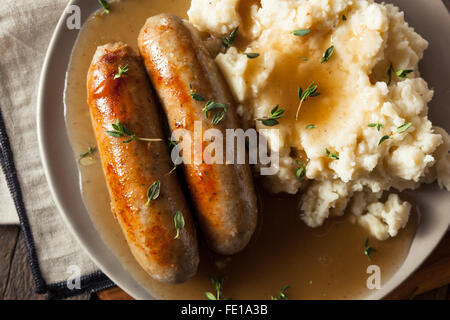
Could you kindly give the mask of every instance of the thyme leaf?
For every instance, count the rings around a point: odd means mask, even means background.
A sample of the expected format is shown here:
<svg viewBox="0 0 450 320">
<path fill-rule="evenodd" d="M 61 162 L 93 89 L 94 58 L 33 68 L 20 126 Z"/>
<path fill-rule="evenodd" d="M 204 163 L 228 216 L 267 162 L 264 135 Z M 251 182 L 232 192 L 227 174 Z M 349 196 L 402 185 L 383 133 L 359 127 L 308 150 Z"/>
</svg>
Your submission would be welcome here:
<svg viewBox="0 0 450 320">
<path fill-rule="evenodd" d="M 190 90 L 190 95 L 194 100 L 199 101 L 205 101 L 206 99 L 200 94 L 194 91 L 193 88 L 192 83 L 189 84 Z"/>
<path fill-rule="evenodd" d="M 181 229 L 183 229 L 185 225 L 185 221 L 183 215 L 181 211 L 177 210 L 174 216 L 174 224 L 176 231 L 176 235 L 174 239 L 179 239 L 180 237 L 180 233 Z"/>
<path fill-rule="evenodd" d="M 239 29 L 239 26 L 237 26 L 228 36 L 222 39 L 223 46 L 226 48 L 227 48 L 231 47 L 234 43 L 237 33 Z"/>
<path fill-rule="evenodd" d="M 129 70 L 128 68 L 128 64 L 126 65 L 122 68 L 121 66 L 118 66 L 118 72 L 115 74 L 114 79 L 117 79 L 122 77 L 122 75 L 127 74 Z"/>
<path fill-rule="evenodd" d="M 98 0 L 99 4 L 101 5 L 103 9 L 102 14 L 108 14 L 110 13 L 109 8 L 109 3 L 105 0 Z"/>
<path fill-rule="evenodd" d="M 270 111 L 270 115 L 268 117 L 258 118 L 255 120 L 260 121 L 266 126 L 274 126 L 278 124 L 279 124 L 278 119 L 279 119 L 286 116 L 282 114 L 286 111 L 283 108 L 279 109 L 279 105 L 277 105 Z"/>
<path fill-rule="evenodd" d="M 113 137 L 117 138 L 124 137 L 129 137 L 129 139 L 123 141 L 123 143 L 128 143 L 137 140 L 149 142 L 163 141 L 159 138 L 145 138 L 136 136 L 133 132 L 129 129 L 117 119 L 116 123 L 111 125 L 113 129 L 114 130 L 105 131 L 106 134 Z"/>
<path fill-rule="evenodd" d="M 145 205 L 147 208 L 152 200 L 156 200 L 159 197 L 160 193 L 160 181 L 156 181 L 148 188 L 147 193 L 147 197 L 148 199 Z"/>
<path fill-rule="evenodd" d="M 331 153 L 326 147 L 326 153 L 328 156 L 330 158 L 334 160 L 339 160 L 339 153 Z"/>
<path fill-rule="evenodd" d="M 308 97 L 314 97 L 319 95 L 321 94 L 317 92 L 318 86 L 316 86 L 313 80 L 304 92 L 301 87 L 299 87 L 298 92 L 298 96 L 300 100 L 300 101 L 296 114 L 296 120 L 298 119 L 298 115 L 301 108 L 303 102 L 307 100 Z"/>
<path fill-rule="evenodd" d="M 334 52 L 334 47 L 335 49 L 334 45 L 333 45 L 326 49 L 326 50 L 323 55 L 321 59 L 321 63 L 325 63 L 326 62 L 330 59 Z"/>
<path fill-rule="evenodd" d="M 88 149 L 89 150 L 85 152 L 80 154 L 79 157 L 80 155 L 80 159 L 84 158 L 89 155 L 93 154 L 95 152 L 96 148 L 94 147 L 89 146 Z"/>
<path fill-rule="evenodd" d="M 301 36 L 301 37 L 305 36 L 310 33 L 310 30 L 305 28 L 303 28 L 301 29 L 295 30 L 291 32 L 293 35 L 297 36 Z"/>
</svg>

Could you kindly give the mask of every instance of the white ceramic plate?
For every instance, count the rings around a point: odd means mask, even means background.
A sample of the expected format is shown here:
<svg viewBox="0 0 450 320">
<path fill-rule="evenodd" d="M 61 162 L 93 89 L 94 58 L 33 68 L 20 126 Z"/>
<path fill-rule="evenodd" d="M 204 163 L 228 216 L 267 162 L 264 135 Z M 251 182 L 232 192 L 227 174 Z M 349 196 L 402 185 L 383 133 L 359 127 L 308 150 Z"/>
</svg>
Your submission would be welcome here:
<svg viewBox="0 0 450 320">
<path fill-rule="evenodd" d="M 70 229 L 93 260 L 106 275 L 129 294 L 138 299 L 153 299 L 148 291 L 136 281 L 132 274 L 123 267 L 116 255 L 102 239 L 92 222 L 82 199 L 79 184 L 79 175 L 75 158 L 66 132 L 63 99 L 65 77 L 72 50 L 80 30 L 69 30 L 66 26 L 66 16 L 64 12 L 57 26 L 48 49 L 40 81 L 37 114 L 38 137 L 41 156 L 47 179 L 55 202 L 62 216 Z M 399 6 L 406 13 L 406 19 L 415 30 L 431 43 L 421 63 L 421 74 L 435 91 L 435 96 L 430 105 L 430 117 L 433 123 L 450 131 L 450 91 L 448 87 L 450 80 L 450 60 L 447 53 L 450 52 L 450 15 L 441 0 L 395 0 L 389 1 Z M 438 189 L 436 185 L 430 185 L 409 193 L 416 201 L 422 214 L 419 228 L 413 242 L 408 256 L 402 266 L 390 280 L 368 297 L 370 299 L 379 299 L 386 295 L 401 283 L 422 263 L 435 247 L 446 232 L 450 223 L 450 193 Z M 72 0 L 69 5 L 79 5 L 82 13 L 82 24 L 98 7 L 97 1 Z"/>
</svg>

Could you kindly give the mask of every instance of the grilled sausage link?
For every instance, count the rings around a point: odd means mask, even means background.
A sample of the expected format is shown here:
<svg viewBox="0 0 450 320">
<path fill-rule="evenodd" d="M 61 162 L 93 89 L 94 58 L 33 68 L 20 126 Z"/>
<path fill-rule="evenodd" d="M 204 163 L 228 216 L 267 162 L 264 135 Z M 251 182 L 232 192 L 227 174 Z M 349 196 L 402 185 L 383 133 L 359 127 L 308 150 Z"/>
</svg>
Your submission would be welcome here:
<svg viewBox="0 0 450 320">
<path fill-rule="evenodd" d="M 199 36 L 193 27 L 179 17 L 167 14 L 162 14 L 148 19 L 139 34 L 138 45 L 150 78 L 160 98 L 172 130 L 183 128 L 192 131 L 194 127 L 194 121 L 201 121 L 203 131 L 214 127 L 225 133 L 225 129 L 239 127 L 232 97 L 227 86 Z M 221 254 L 234 254 L 242 250 L 248 243 L 255 230 L 257 222 L 257 212 L 256 197 L 249 164 L 228 165 L 222 164 L 188 163 L 184 157 L 186 180 L 195 205 L 200 226 L 211 249 Z M 214 112 L 210 112 L 208 119 L 202 110 L 208 100 L 230 105 L 224 119 L 213 127 L 211 120 Z M 192 90 L 204 96 L 207 101 L 199 101 L 191 96 Z M 202 142 L 204 150 L 206 142 Z"/>
<path fill-rule="evenodd" d="M 129 46 L 121 43 L 115 43 L 98 47 L 91 64 L 87 77 L 88 101 L 93 126 L 111 201 L 112 210 L 121 227 L 130 248 L 137 261 L 151 277 L 163 282 L 176 283 L 185 281 L 196 273 L 199 261 L 196 233 L 185 198 L 174 175 L 166 174 L 172 169 L 168 151 L 167 141 L 150 142 L 137 140 L 127 142 L 131 137 L 113 137 L 105 132 L 114 130 L 111 126 L 118 121 L 138 137 L 153 138 L 163 138 L 163 132 L 160 123 L 160 119 L 150 85 L 141 61 Z M 147 205 L 147 191 L 155 181 L 160 181 L 160 196 Z M 177 240 L 174 216 L 178 210 L 182 213 L 185 223 Z M 128 69 L 119 76 L 118 67 Z"/>
</svg>

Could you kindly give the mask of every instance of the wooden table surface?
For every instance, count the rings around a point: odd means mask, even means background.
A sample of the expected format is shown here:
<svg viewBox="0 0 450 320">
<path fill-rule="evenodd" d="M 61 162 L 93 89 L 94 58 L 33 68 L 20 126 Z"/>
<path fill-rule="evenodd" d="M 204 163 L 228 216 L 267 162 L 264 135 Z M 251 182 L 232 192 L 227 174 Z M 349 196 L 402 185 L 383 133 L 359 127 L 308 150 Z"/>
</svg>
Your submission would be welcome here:
<svg viewBox="0 0 450 320">
<path fill-rule="evenodd" d="M 45 295 L 36 295 L 34 291 L 31 271 L 28 264 L 28 258 L 23 237 L 18 226 L 0 226 L 0 299 L 45 299 Z M 407 280 L 395 291 L 387 298 L 396 299 L 407 299 L 413 296 L 413 299 L 417 299 L 450 300 L 450 233 L 449 231 L 438 247 L 427 260 L 418 271 Z M 81 300 L 88 299 L 125 299 L 130 298 L 123 291 L 118 288 L 113 288 L 99 293 L 85 294 L 72 298 Z"/>
</svg>

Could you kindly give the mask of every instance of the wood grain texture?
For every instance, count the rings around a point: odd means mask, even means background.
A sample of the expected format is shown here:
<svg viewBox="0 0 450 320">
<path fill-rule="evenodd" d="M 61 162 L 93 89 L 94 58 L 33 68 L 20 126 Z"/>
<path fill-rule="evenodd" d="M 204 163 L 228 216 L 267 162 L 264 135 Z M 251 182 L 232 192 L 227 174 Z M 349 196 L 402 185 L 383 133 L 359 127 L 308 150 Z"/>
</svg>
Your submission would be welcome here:
<svg viewBox="0 0 450 320">
<path fill-rule="evenodd" d="M 15 226 L 5 226 L 0 228 L 0 299 L 3 299 L 7 285 L 9 281 L 10 277 L 10 266 L 12 258 L 14 254 L 15 247 L 19 236 L 19 228 Z"/>
<path fill-rule="evenodd" d="M 30 267 L 28 261 L 28 255 L 23 236 L 18 226 L 0 226 L 0 300 L 11 300 L 20 299 L 41 300 L 45 299 L 45 295 L 40 295 L 35 293 L 33 279 Z M 85 300 L 90 298 L 90 294 L 86 293 L 69 299 L 80 300 Z"/>
</svg>

